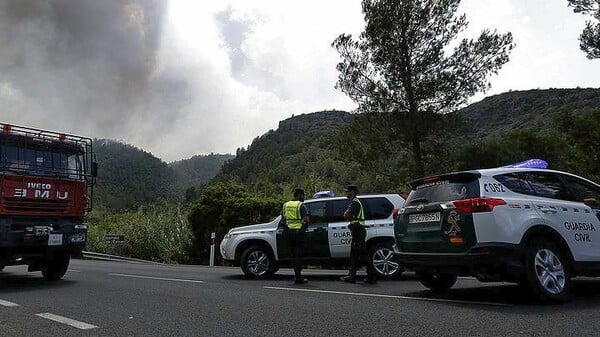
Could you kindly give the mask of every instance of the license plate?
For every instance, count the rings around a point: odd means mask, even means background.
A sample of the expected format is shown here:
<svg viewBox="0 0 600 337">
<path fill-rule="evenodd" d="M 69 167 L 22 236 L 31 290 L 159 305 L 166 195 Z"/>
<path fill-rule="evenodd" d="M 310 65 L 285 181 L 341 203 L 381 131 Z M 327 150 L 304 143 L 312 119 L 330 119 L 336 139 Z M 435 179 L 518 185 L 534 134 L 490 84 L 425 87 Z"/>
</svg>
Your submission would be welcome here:
<svg viewBox="0 0 600 337">
<path fill-rule="evenodd" d="M 414 223 L 440 222 L 440 212 L 431 212 L 433 213 L 412 214 L 409 215 L 409 223 L 413 224 Z"/>
<path fill-rule="evenodd" d="M 50 234 L 48 238 L 48 246 L 55 246 L 62 245 L 63 239 L 63 234 Z"/>
</svg>

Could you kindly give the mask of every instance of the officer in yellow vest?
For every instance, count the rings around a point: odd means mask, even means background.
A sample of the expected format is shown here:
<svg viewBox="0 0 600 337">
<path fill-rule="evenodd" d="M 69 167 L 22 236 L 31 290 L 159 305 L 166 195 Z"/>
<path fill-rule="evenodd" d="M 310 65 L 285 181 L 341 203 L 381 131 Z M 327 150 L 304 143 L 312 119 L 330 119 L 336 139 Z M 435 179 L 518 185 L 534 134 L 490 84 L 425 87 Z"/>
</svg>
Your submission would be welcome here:
<svg viewBox="0 0 600 337">
<path fill-rule="evenodd" d="M 310 220 L 309 213 L 306 206 L 303 204 L 304 198 L 304 191 L 297 187 L 293 192 L 293 200 L 284 203 L 282 213 L 282 220 L 284 227 L 287 231 L 287 237 L 289 238 L 289 242 L 293 257 L 293 266 L 295 273 L 295 283 L 300 284 L 307 283 L 308 279 L 301 277 L 302 264 L 300 257 L 304 242 L 304 234 L 308 225 Z"/>
<path fill-rule="evenodd" d="M 355 185 L 348 185 L 345 190 L 347 198 L 351 200 L 346 211 L 344 213 L 344 218 L 350 222 L 348 226 L 352 234 L 350 265 L 348 276 L 342 277 L 341 280 L 345 282 L 356 283 L 356 273 L 360 263 L 366 265 L 367 275 L 366 283 L 375 284 L 377 281 L 377 277 L 369 255 L 365 240 L 366 236 L 366 226 L 363 205 L 357 197 L 358 190 Z"/>
</svg>

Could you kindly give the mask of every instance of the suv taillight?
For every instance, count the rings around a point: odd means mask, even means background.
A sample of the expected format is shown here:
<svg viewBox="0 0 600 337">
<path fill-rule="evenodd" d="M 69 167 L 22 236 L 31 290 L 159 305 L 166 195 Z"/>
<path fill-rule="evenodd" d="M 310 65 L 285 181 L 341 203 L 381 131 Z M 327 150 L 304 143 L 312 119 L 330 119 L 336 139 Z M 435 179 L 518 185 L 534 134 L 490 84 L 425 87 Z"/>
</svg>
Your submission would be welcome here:
<svg viewBox="0 0 600 337">
<path fill-rule="evenodd" d="M 493 210 L 495 206 L 506 205 L 505 201 L 501 199 L 495 198 L 480 197 L 478 198 L 474 198 L 454 201 L 453 203 L 456 208 L 460 211 L 466 213 L 489 212 Z"/>
<path fill-rule="evenodd" d="M 393 208 L 393 212 L 392 214 L 394 222 L 398 217 L 399 215 L 399 209 L 395 208 L 394 210 Z"/>
</svg>

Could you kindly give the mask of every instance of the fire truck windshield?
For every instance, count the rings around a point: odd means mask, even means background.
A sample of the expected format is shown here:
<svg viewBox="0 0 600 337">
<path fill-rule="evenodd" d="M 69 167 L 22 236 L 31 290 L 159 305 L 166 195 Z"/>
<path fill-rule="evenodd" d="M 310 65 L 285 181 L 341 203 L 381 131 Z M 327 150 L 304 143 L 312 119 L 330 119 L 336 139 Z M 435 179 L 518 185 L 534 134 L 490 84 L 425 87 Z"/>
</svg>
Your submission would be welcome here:
<svg viewBox="0 0 600 337">
<path fill-rule="evenodd" d="M 82 152 L 75 152 L 73 147 L 67 151 L 58 147 L 37 148 L 29 146 L 21 146 L 14 144 L 0 144 L 0 171 L 6 171 L 39 176 L 52 176 L 72 179 L 83 180 L 85 175 L 84 156 Z"/>
</svg>

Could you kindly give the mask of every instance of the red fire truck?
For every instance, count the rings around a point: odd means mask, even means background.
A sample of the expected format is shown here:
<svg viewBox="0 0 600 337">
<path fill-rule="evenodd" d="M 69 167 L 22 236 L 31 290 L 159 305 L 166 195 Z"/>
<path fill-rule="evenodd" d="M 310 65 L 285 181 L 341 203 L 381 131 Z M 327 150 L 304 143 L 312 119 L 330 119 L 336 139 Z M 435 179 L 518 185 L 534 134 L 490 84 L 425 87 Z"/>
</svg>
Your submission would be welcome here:
<svg viewBox="0 0 600 337">
<path fill-rule="evenodd" d="M 71 256 L 80 256 L 87 240 L 87 224 L 84 216 L 90 209 L 97 168 L 90 138 L 0 123 L 0 270 L 9 265 L 28 265 L 28 271 L 40 271 L 46 280 L 53 281 L 61 279 L 67 271 Z"/>
</svg>

